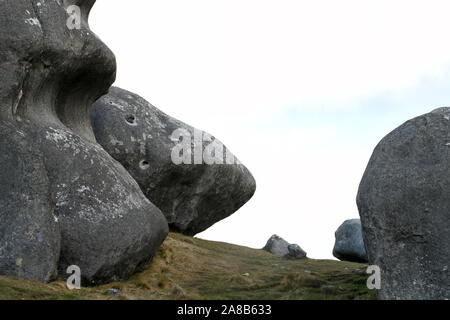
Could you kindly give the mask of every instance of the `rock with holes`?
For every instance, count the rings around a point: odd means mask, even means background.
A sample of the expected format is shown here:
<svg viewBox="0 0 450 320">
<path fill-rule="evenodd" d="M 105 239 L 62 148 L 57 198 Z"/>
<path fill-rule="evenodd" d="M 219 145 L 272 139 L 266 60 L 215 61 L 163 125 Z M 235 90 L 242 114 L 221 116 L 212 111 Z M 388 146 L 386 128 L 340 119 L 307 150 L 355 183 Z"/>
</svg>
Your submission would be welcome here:
<svg viewBox="0 0 450 320">
<path fill-rule="evenodd" d="M 364 239 L 370 264 L 379 266 L 381 270 L 381 289 L 377 291 L 379 299 L 450 299 L 450 293 L 450 166 L 450 108 L 441 108 L 408 121 L 382 139 L 374 151 L 360 184 L 357 200 L 361 219 Z"/>
<path fill-rule="evenodd" d="M 0 220 L 0 273 L 45 281 L 54 278 L 57 273 L 65 279 L 68 265 L 80 266 L 83 285 L 125 278 L 143 266 L 154 254 L 168 232 L 167 224 L 160 210 L 145 197 L 138 185 L 125 169 L 97 144 L 90 123 L 90 109 L 93 102 L 107 91 L 115 77 L 115 57 L 89 28 L 87 19 L 94 0 L 44 1 L 7 0 L 0 2 L 0 117 L 2 124 L 2 148 L 1 162 L 3 169 L 0 176 L 2 186 Z"/>
<path fill-rule="evenodd" d="M 361 223 L 360 219 L 351 219 L 345 221 L 337 230 L 335 233 L 335 244 L 333 250 L 333 255 L 340 260 L 344 261 L 357 262 L 366 262 L 368 261 L 364 243 L 362 235 L 362 230 Z"/>
<path fill-rule="evenodd" d="M 250 173 L 220 141 L 211 136 L 165 114 L 137 95 L 122 89 L 113 87 L 110 92 L 95 103 L 92 110 L 92 121 L 95 134 L 98 141 L 108 153 L 123 165 L 137 181 L 148 198 L 160 208 L 165 215 L 172 230 L 193 236 L 235 212 L 251 198 L 255 191 L 255 181 Z"/>
</svg>

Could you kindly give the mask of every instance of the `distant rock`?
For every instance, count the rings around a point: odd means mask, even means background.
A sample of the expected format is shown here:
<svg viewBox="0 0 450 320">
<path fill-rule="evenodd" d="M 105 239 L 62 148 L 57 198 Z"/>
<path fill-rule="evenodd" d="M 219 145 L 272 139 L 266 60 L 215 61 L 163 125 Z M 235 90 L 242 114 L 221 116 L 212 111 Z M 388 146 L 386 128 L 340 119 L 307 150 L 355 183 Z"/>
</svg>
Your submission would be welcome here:
<svg viewBox="0 0 450 320">
<path fill-rule="evenodd" d="M 307 254 L 299 245 L 295 244 L 290 244 L 288 247 L 288 254 L 284 257 L 295 259 L 302 259 L 306 257 L 307 255 Z"/>
<path fill-rule="evenodd" d="M 96 139 L 111 156 L 122 164 L 139 184 L 147 197 L 163 211 L 171 230 L 189 235 L 194 235 L 205 230 L 217 222 L 233 214 L 253 196 L 256 186 L 253 176 L 220 141 L 206 133 L 190 126 L 167 115 L 136 94 L 114 87 L 104 96 L 94 104 L 91 115 Z"/>
<path fill-rule="evenodd" d="M 352 220 L 347 220 L 339 227 L 335 233 L 335 244 L 333 250 L 333 255 L 340 260 L 344 261 L 357 262 L 367 262 L 368 260 L 366 252 L 362 235 L 362 230 L 361 223 L 360 219 L 350 219 Z"/>
<path fill-rule="evenodd" d="M 289 252 L 288 248 L 289 244 L 286 240 L 277 235 L 274 235 L 270 237 L 263 249 L 264 250 L 278 256 L 284 256 L 288 254 Z"/>
<path fill-rule="evenodd" d="M 379 266 L 381 270 L 381 288 L 378 292 L 378 299 L 450 299 L 450 160 L 450 108 L 441 108 L 408 121 L 383 138 L 374 151 L 360 184 L 357 201 L 361 219 L 364 239 L 370 264 Z"/>
<path fill-rule="evenodd" d="M 296 244 L 290 244 L 284 239 L 277 235 L 273 235 L 267 242 L 263 249 L 264 250 L 269 252 L 277 256 L 289 258 L 300 259 L 306 257 L 306 253 Z"/>
<path fill-rule="evenodd" d="M 89 28 L 88 16 L 94 1 L 42 1 L 16 0 L 12 1 L 0 1 L 0 116 L 1 122 L 0 223 L 0 273 L 44 281 L 48 281 L 58 276 L 63 279 L 68 277 L 66 271 L 68 266 L 77 265 L 81 270 L 82 285 L 86 285 L 126 278 L 144 266 L 152 257 L 168 233 L 167 223 L 160 210 L 147 199 L 129 173 L 96 142 L 90 121 L 90 109 L 93 102 L 108 91 L 115 78 L 116 66 L 114 55 Z M 69 28 L 70 4 L 77 4 L 81 12 L 79 27 Z"/>
</svg>

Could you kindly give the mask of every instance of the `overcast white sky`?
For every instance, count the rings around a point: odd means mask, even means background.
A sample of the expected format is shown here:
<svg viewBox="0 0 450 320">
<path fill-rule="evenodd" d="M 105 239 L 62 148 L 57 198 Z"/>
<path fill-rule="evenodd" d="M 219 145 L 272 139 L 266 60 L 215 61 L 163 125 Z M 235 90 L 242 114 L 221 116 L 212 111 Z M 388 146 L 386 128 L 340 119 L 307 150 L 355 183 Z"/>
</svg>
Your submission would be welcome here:
<svg viewBox="0 0 450 320">
<path fill-rule="evenodd" d="M 91 29 L 111 48 L 117 57 L 118 71 L 115 85 L 137 93 L 168 114 L 216 136 L 230 148 L 255 176 L 258 186 L 255 197 L 233 216 L 218 223 L 198 237 L 261 248 L 272 234 L 278 234 L 290 242 L 297 243 L 313 258 L 332 258 L 335 230 L 346 219 L 359 217 L 355 201 L 358 185 L 373 149 L 381 138 L 406 120 L 441 106 L 450 105 L 450 40 L 449 1 L 371 1 L 239 0 L 98 0 L 90 16 Z"/>
</svg>

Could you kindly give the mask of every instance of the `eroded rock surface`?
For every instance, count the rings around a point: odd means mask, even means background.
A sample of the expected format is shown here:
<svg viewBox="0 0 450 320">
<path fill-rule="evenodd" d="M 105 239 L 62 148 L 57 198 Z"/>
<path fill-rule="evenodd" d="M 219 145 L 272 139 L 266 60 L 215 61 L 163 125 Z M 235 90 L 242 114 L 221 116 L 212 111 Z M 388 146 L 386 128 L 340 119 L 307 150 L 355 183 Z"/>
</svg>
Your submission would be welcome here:
<svg viewBox="0 0 450 320">
<path fill-rule="evenodd" d="M 2 265 L 0 272 L 41 280 L 48 280 L 54 277 L 58 268 L 60 277 L 65 278 L 67 265 L 80 266 L 83 283 L 88 284 L 125 278 L 137 270 L 151 258 L 167 234 L 167 224 L 161 212 L 143 194 L 138 185 L 125 169 L 97 144 L 90 123 L 90 109 L 93 102 L 107 92 L 115 77 L 115 57 L 110 51 L 88 27 L 88 14 L 95 0 L 66 1 L 46 0 L 37 1 L 5 0 L 0 2 L 0 119 L 8 128 L 7 136 L 2 138 L 2 168 L 12 168 L 10 172 L 2 171 L 0 178 L 2 187 L 14 193 L 11 201 L 5 198 L 9 193 L 3 193 L 1 215 L 0 255 L 4 254 L 8 257 L 7 268 Z M 70 29 L 67 25 L 68 17 L 67 8 L 72 5 L 79 6 L 81 14 L 80 29 Z M 25 197 L 29 197 L 14 212 L 14 203 Z M 32 230 L 18 238 L 13 236 L 17 230 Z M 21 164 L 15 169 L 9 161 L 17 161 Z M 18 258 L 17 268 L 13 266 L 14 256 Z M 40 231 L 35 230 L 37 225 L 43 226 Z"/>
<path fill-rule="evenodd" d="M 122 89 L 114 87 L 109 92 L 95 103 L 92 110 L 92 121 L 95 134 L 98 141 L 108 153 L 123 165 L 137 181 L 147 197 L 163 211 L 172 230 L 189 235 L 195 235 L 235 212 L 253 196 L 256 186 L 255 181 L 250 172 L 215 138 L 167 115 L 137 95 Z M 182 155 L 186 161 L 179 163 L 173 162 L 173 153 L 183 139 L 192 139 L 187 142 L 189 150 Z M 213 147 L 219 147 L 220 152 L 207 152 Z M 194 139 L 199 135 L 200 141 Z M 181 132 L 184 136 L 176 135 Z M 203 154 L 212 155 L 203 157 Z"/>
<path fill-rule="evenodd" d="M 450 108 L 441 108 L 432 112 L 410 120 L 383 138 L 374 151 L 360 184 L 357 200 L 361 219 L 364 239 L 370 264 L 381 267 L 381 288 L 378 292 L 379 299 L 450 299 L 450 293 L 450 165 Z"/>
</svg>

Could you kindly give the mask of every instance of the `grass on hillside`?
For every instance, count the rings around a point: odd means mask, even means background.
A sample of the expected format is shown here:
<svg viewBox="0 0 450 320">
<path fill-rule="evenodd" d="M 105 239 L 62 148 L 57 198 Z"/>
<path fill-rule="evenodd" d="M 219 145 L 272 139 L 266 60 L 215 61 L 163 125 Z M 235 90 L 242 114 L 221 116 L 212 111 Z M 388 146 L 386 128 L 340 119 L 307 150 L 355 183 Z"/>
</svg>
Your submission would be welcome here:
<svg viewBox="0 0 450 320">
<path fill-rule="evenodd" d="M 365 272 L 367 266 L 362 264 L 329 260 L 314 260 L 310 259 L 290 260 L 274 256 L 264 251 L 225 243 L 214 242 L 170 233 L 153 260 L 143 272 L 136 274 L 126 281 L 69 291 L 63 281 L 57 281 L 47 284 L 10 277 L 0 276 L 0 300 L 37 299 L 183 299 L 356 299 L 375 299 L 375 292 L 368 290 L 365 284 L 368 276 Z M 119 293 L 111 294 L 109 289 L 120 289 Z"/>
</svg>

